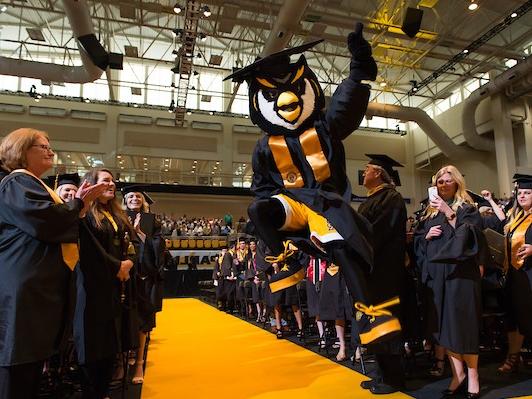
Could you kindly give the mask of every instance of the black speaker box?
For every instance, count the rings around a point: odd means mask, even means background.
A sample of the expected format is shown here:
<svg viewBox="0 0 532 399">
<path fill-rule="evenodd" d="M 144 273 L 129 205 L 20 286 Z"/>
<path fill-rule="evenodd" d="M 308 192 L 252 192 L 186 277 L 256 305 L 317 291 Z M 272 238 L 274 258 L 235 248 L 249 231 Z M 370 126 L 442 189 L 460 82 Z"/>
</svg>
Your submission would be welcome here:
<svg viewBox="0 0 532 399">
<path fill-rule="evenodd" d="M 82 36 L 78 37 L 78 40 L 82 46 L 89 56 L 92 62 L 101 69 L 104 70 L 108 67 L 108 58 L 109 58 L 107 53 L 94 34 L 89 34 Z"/>
<path fill-rule="evenodd" d="M 412 38 L 419 32 L 423 15 L 423 10 L 415 8 L 408 7 L 407 9 L 401 29 L 406 35 Z"/>
<path fill-rule="evenodd" d="M 123 70 L 123 54 L 110 52 L 108 55 L 108 65 L 110 69 L 119 70 Z"/>
</svg>

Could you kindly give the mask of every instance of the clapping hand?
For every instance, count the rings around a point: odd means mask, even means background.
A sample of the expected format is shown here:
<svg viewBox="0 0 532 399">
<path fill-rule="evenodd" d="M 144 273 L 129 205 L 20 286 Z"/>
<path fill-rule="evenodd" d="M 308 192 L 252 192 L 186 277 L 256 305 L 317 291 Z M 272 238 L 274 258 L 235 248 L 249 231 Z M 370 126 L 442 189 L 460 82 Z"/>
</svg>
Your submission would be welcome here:
<svg viewBox="0 0 532 399">
<path fill-rule="evenodd" d="M 84 206 L 80 213 L 80 216 L 84 216 L 93 201 L 97 199 L 101 195 L 109 188 L 109 184 L 104 182 L 99 183 L 92 185 L 85 179 L 75 194 L 75 198 L 78 198 L 82 200 L 84 204 Z"/>
<path fill-rule="evenodd" d="M 141 213 L 138 213 L 136 216 L 134 221 L 132 222 L 135 232 L 137 235 L 142 241 L 143 242 L 145 241 L 146 235 L 141 229 L 140 223 L 141 221 Z"/>
</svg>

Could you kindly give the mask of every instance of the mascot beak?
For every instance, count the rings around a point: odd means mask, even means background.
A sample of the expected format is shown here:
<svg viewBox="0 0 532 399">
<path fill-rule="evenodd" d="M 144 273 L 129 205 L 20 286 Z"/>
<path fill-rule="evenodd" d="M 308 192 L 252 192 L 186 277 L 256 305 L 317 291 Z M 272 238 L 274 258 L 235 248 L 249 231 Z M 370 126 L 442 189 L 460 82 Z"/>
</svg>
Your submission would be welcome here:
<svg viewBox="0 0 532 399">
<path fill-rule="evenodd" d="M 297 120 L 301 113 L 302 109 L 299 103 L 299 99 L 293 92 L 289 91 L 285 91 L 279 95 L 276 103 L 277 113 L 285 120 L 291 123 Z"/>
</svg>

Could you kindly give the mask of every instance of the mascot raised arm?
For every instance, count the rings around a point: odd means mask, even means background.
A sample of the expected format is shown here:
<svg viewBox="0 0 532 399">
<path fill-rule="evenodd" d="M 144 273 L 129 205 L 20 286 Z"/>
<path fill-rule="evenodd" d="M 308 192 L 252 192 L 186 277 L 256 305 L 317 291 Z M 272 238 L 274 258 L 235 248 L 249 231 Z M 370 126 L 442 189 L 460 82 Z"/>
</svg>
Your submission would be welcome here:
<svg viewBox="0 0 532 399">
<path fill-rule="evenodd" d="M 366 276 L 371 269 L 373 254 L 369 243 L 371 228 L 365 219 L 357 214 L 350 206 L 351 187 L 346 174 L 345 153 L 342 141 L 357 129 L 366 111 L 371 89 L 361 80 L 376 80 L 377 66 L 371 54 L 371 47 L 362 35 L 362 24 L 358 23 L 348 37 L 347 44 L 351 57 L 349 76 L 340 84 L 332 97 L 328 108 L 324 111 L 324 94 L 316 76 L 309 67 L 303 54 L 295 63 L 290 63 L 290 55 L 302 53 L 321 41 L 316 41 L 260 58 L 226 78 L 238 82 L 247 81 L 249 88 L 250 118 L 265 134 L 257 143 L 252 159 L 253 173 L 252 190 L 257 197 L 247 210 L 257 235 L 264 241 L 274 255 L 266 259 L 277 271 L 270 279 L 271 292 L 275 292 L 296 284 L 304 278 L 305 272 L 294 255 L 292 243 L 306 253 L 328 259 L 339 267 L 351 295 L 355 301 L 356 315 L 362 344 L 380 341 L 400 331 L 400 323 L 386 308 L 399 302 L 397 298 L 377 305 L 371 303 L 371 294 L 367 289 Z"/>
</svg>

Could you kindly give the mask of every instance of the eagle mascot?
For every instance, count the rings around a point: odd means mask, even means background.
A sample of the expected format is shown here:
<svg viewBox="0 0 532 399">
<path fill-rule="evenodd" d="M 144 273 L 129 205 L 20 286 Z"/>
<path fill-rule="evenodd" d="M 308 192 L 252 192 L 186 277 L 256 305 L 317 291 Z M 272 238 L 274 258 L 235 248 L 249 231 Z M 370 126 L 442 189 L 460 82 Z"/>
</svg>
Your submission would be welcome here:
<svg viewBox="0 0 532 399">
<path fill-rule="evenodd" d="M 371 45 L 362 37 L 362 24 L 357 23 L 353 32 L 348 35 L 347 46 L 351 54 L 349 76 L 338 86 L 326 110 L 324 94 L 316 76 L 309 67 L 303 54 L 294 64 L 290 60 L 290 55 L 302 53 L 321 41 L 312 42 L 266 56 L 226 77 L 236 82 L 247 82 L 249 90 L 250 119 L 265 133 L 257 144 L 252 157 L 253 173 L 252 190 L 257 197 L 247 210 L 256 235 L 266 244 L 273 255 L 265 258 L 276 271 L 269 280 L 270 290 L 274 292 L 293 286 L 304 278 L 305 272 L 295 253 L 296 248 L 308 254 L 328 259 L 339 267 L 351 295 L 355 301 L 356 319 L 362 344 L 384 340 L 401 331 L 400 323 L 387 308 L 398 303 L 396 298 L 377 305 L 371 304 L 371 293 L 367 290 L 366 275 L 371 271 L 373 255 L 370 244 L 371 226 L 350 207 L 351 188 L 346 172 L 345 153 L 342 141 L 357 129 L 367 109 L 371 89 L 361 80 L 376 80 L 377 67 L 371 53 Z"/>
</svg>

